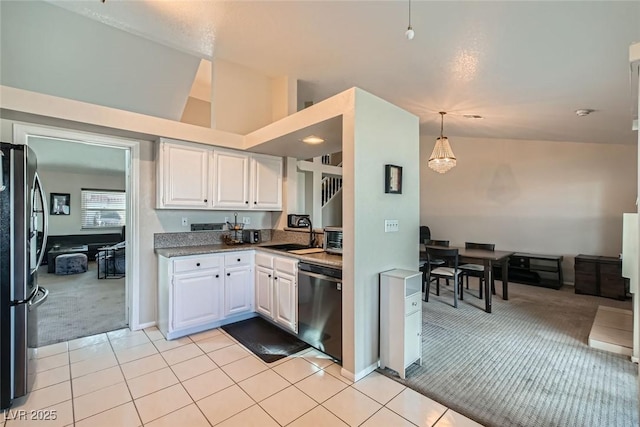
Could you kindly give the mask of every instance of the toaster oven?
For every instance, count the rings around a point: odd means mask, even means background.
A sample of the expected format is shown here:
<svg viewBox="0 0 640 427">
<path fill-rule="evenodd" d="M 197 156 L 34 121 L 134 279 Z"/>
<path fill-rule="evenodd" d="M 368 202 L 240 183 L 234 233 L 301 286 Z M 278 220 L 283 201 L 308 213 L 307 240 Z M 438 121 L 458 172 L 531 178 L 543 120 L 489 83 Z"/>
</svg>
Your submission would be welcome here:
<svg viewBox="0 0 640 427">
<path fill-rule="evenodd" d="M 342 254 L 343 248 L 343 232 L 342 227 L 324 227 L 323 249 L 328 253 Z"/>
</svg>

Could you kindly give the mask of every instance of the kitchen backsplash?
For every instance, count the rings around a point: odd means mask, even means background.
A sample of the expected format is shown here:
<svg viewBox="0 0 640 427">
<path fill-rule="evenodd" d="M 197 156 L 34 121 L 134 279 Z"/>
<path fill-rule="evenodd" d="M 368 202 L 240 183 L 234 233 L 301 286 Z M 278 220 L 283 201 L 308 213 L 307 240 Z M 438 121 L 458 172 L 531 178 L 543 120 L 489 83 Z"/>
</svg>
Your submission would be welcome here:
<svg viewBox="0 0 640 427">
<path fill-rule="evenodd" d="M 199 231 L 195 232 L 186 232 L 154 233 L 154 249 L 158 249 L 178 247 L 199 246 L 221 244 L 223 243 L 222 235 L 229 235 L 230 231 Z M 261 229 L 262 242 L 274 241 L 279 242 L 289 242 L 303 244 L 308 244 L 309 240 L 308 230 L 295 230 L 297 231 Z M 316 231 L 316 246 L 322 247 L 323 239 L 323 233 L 320 231 Z"/>
<path fill-rule="evenodd" d="M 154 249 L 170 248 L 175 247 L 200 246 L 207 245 L 221 244 L 223 243 L 222 236 L 231 234 L 232 232 L 227 231 L 199 231 L 195 232 L 154 233 Z M 262 229 L 261 232 L 263 241 L 267 241 L 272 240 L 272 230 L 268 229 Z M 242 237 L 240 233 L 238 237 Z"/>
</svg>

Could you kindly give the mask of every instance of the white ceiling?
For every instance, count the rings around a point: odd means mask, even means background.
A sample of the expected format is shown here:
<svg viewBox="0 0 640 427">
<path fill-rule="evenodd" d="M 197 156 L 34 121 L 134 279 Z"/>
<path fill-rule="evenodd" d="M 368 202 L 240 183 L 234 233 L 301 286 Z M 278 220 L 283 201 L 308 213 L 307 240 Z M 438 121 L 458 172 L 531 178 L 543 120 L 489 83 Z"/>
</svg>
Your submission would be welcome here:
<svg viewBox="0 0 640 427">
<path fill-rule="evenodd" d="M 208 1 L 95 0 L 91 1 L 56 1 L 52 3 L 102 22 L 177 48 L 203 58 L 217 57 L 253 68 L 273 77 L 285 75 L 299 79 L 315 103 L 355 85 L 420 116 L 422 135 L 439 134 L 439 111 L 447 111 L 444 133 L 448 136 L 458 136 L 632 144 L 637 139 L 631 128 L 637 109 L 628 58 L 629 45 L 640 40 L 640 2 L 545 1 L 535 2 L 506 1 L 500 2 L 412 1 L 412 22 L 416 36 L 411 42 L 404 37 L 408 22 L 408 1 Z M 595 109 L 594 114 L 578 118 L 573 111 L 582 108 Z M 463 114 L 481 114 L 485 120 L 463 119 Z"/>
</svg>

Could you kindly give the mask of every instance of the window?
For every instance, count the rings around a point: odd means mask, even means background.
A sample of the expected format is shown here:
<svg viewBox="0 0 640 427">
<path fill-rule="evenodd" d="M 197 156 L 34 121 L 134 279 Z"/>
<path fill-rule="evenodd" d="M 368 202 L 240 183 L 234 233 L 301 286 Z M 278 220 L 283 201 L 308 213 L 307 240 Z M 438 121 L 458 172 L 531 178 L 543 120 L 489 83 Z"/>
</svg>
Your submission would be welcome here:
<svg viewBox="0 0 640 427">
<path fill-rule="evenodd" d="M 123 191 L 101 190 L 81 189 L 81 196 L 82 228 L 105 228 L 120 227 L 125 225 L 126 213 L 126 193 Z"/>
</svg>

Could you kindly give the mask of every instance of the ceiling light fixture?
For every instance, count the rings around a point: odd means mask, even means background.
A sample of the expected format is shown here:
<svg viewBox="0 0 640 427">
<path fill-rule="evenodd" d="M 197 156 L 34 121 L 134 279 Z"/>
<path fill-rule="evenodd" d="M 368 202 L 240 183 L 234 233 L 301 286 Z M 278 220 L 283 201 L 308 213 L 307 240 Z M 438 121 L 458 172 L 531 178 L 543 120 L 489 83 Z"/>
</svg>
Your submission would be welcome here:
<svg viewBox="0 0 640 427">
<path fill-rule="evenodd" d="M 411 0 L 409 0 L 409 24 L 407 29 L 405 33 L 405 35 L 408 40 L 412 40 L 414 38 L 415 34 L 414 30 L 412 29 L 411 22 Z"/>
<path fill-rule="evenodd" d="M 480 115 L 474 114 L 466 114 L 462 116 L 467 119 L 484 119 L 484 117 Z"/>
<path fill-rule="evenodd" d="M 445 112 L 438 112 L 441 116 L 441 135 L 437 139 L 431 156 L 428 162 L 428 167 L 441 174 L 445 173 L 456 166 L 456 158 L 452 150 L 447 137 L 443 136 L 443 124 Z"/>
<path fill-rule="evenodd" d="M 301 141 L 305 143 L 313 145 L 322 143 L 323 141 L 324 143 L 324 139 L 314 135 L 310 135 L 302 139 Z"/>
</svg>

